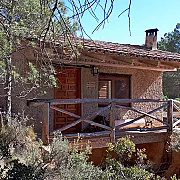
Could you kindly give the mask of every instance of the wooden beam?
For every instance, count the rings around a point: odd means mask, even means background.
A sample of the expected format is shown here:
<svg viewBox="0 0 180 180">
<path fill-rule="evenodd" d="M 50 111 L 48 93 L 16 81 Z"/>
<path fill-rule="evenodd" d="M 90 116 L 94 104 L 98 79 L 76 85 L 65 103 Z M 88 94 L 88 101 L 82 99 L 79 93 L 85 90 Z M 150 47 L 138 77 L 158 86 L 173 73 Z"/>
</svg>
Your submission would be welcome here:
<svg viewBox="0 0 180 180">
<path fill-rule="evenodd" d="M 65 63 L 69 64 L 82 65 L 95 65 L 99 66 L 116 67 L 140 69 L 150 70 L 161 71 L 175 71 L 175 68 L 179 68 L 178 62 L 171 61 L 165 60 L 157 60 L 152 58 L 142 57 L 138 57 L 118 55 L 110 53 L 103 54 L 102 52 L 100 53 L 91 53 L 84 51 L 79 58 L 77 62 L 74 58 L 71 62 L 62 57 L 52 57 L 51 60 L 52 62 L 61 63 L 59 64 Z M 132 59 L 139 60 L 139 65 L 136 65 L 138 66 L 132 64 Z M 49 62 L 49 58 L 43 57 L 39 57 L 39 59 L 45 61 Z M 160 62 L 160 66 L 153 65 L 154 63 L 152 62 L 158 62 L 156 61 Z M 148 63 L 150 66 L 147 67 Z M 142 68 L 141 66 L 142 64 Z"/>
<path fill-rule="evenodd" d="M 95 56 L 91 54 L 84 54 L 84 55 L 80 57 L 83 59 L 89 59 L 90 62 L 92 58 L 93 59 L 98 61 L 96 62 L 102 63 L 106 63 L 104 62 L 109 61 L 113 62 L 113 64 L 116 64 L 117 62 L 123 65 L 132 65 L 132 60 L 130 59 L 121 57 L 121 59 L 119 56 L 105 55 L 95 54 Z"/>
<path fill-rule="evenodd" d="M 79 119 L 75 121 L 73 121 L 73 122 L 62 127 L 52 132 L 55 132 L 60 131 L 61 132 L 70 128 L 74 126 L 83 121 L 83 119 Z"/>
<path fill-rule="evenodd" d="M 86 116 L 88 117 L 82 118 L 85 120 L 86 119 L 87 120 L 91 120 L 95 118 L 95 117 L 99 115 L 103 112 L 107 110 L 111 107 L 111 104 L 109 104 L 109 105 L 97 111 L 91 115 Z"/>
<path fill-rule="evenodd" d="M 111 134 L 110 133 L 111 142 L 115 142 L 116 137 L 115 134 L 115 102 L 112 102 L 110 110 L 110 120 Z"/>
<path fill-rule="evenodd" d="M 114 60 L 120 62 L 121 62 L 126 65 L 132 65 L 133 61 L 132 59 L 126 58 L 121 58 L 123 57 L 119 58 L 121 57 L 118 58 L 114 56 L 113 55 L 112 60 Z"/>
<path fill-rule="evenodd" d="M 174 123 L 173 124 L 173 128 L 179 124 L 180 124 L 180 120 L 178 120 Z"/>
<path fill-rule="evenodd" d="M 169 100 L 168 106 L 167 109 L 167 118 L 169 126 L 169 132 L 172 132 L 173 128 L 173 100 Z"/>
<path fill-rule="evenodd" d="M 124 128 L 117 131 L 123 132 L 130 131 L 141 131 L 139 132 L 148 131 L 154 131 L 166 129 L 170 128 L 167 126 L 157 126 L 159 127 L 145 128 L 138 127 L 130 128 Z"/>
<path fill-rule="evenodd" d="M 92 59 L 89 61 L 83 60 L 82 62 L 81 58 L 78 62 L 78 64 L 85 65 L 91 65 L 100 66 L 109 67 L 124 68 L 140 69 L 145 70 L 150 70 L 163 72 L 164 71 L 168 71 L 171 69 L 167 68 L 169 69 L 158 68 L 160 67 L 156 67 L 150 66 L 152 67 L 146 66 L 140 66 L 143 64 L 135 65 L 136 64 L 132 65 L 134 64 L 130 65 L 124 65 L 117 62 L 115 63 L 109 62 L 111 61 L 107 62 L 99 62 L 95 61 Z M 176 71 L 173 67 L 171 70 L 172 71 Z"/>
<path fill-rule="evenodd" d="M 147 60 L 141 59 L 137 59 L 135 62 L 135 59 L 133 63 L 137 63 L 138 65 L 138 63 L 149 66 L 150 67 L 158 67 L 159 63 L 159 61 L 153 60 Z"/>
<path fill-rule="evenodd" d="M 48 103 L 44 105 L 43 108 L 43 113 L 42 128 L 42 141 L 44 145 L 48 145 L 49 143 L 49 131 L 50 133 L 49 129 L 49 125 L 50 117 L 49 119 L 50 104 Z"/>
<path fill-rule="evenodd" d="M 179 107 L 174 103 L 173 102 L 173 106 L 179 113 L 180 111 L 180 107 Z"/>
<path fill-rule="evenodd" d="M 104 108 L 98 111 L 92 115 L 90 115 L 84 118 L 84 117 L 81 118 L 67 125 L 66 125 L 59 129 L 54 131 L 54 132 L 59 131 L 61 132 L 70 128 L 78 124 L 79 123 L 84 121 L 85 119 L 87 123 L 87 120 L 91 120 L 95 118 L 96 116 L 100 114 L 106 110 L 110 108 L 111 105 L 109 105 Z M 70 103 L 65 103 L 68 104 Z"/>
<path fill-rule="evenodd" d="M 167 100 L 155 99 L 95 99 L 91 98 L 87 99 L 85 98 L 83 99 L 37 99 L 27 100 L 27 101 L 29 105 L 30 106 L 34 106 L 43 105 L 47 103 L 51 103 L 51 105 L 66 104 L 71 104 L 88 103 L 109 103 L 113 102 L 120 103 L 134 103 L 151 102 L 167 102 Z"/>
<path fill-rule="evenodd" d="M 135 63 L 140 64 L 143 66 L 141 63 L 143 63 L 143 64 L 148 66 L 149 67 L 154 67 L 162 69 L 172 70 L 176 70 L 177 67 L 178 69 L 180 65 L 176 66 L 178 65 L 175 66 L 172 62 L 167 63 L 169 62 L 166 62 L 158 60 L 152 60 L 142 59 L 143 58 L 136 60 Z"/>
<path fill-rule="evenodd" d="M 169 125 L 169 124 L 154 116 L 142 111 L 132 107 L 128 107 L 116 105 L 116 107 L 123 108 L 124 109 L 128 109 L 141 114 L 145 114 L 144 115 L 149 117 L 160 122 L 164 124 Z M 163 106 L 162 108 L 164 108 Z M 159 110 L 160 110 L 160 109 L 159 108 Z"/>
<path fill-rule="evenodd" d="M 173 117 L 180 118 L 180 112 L 173 112 Z M 166 118 L 167 118 L 167 112 L 163 112 L 163 117 Z"/>
<path fill-rule="evenodd" d="M 84 119 L 83 121 L 88 123 L 94 126 L 100 127 L 107 130 L 111 130 L 111 127 L 105 126 L 107 125 L 100 124 L 90 120 Z"/>
<path fill-rule="evenodd" d="M 145 58 L 140 57 L 136 58 L 137 59 L 128 56 L 124 57 L 125 56 L 115 56 L 111 54 L 105 55 L 101 55 L 103 54 L 96 53 L 95 56 L 91 55 L 90 56 L 87 52 L 86 54 L 81 57 L 80 57 L 79 61 L 80 63 L 82 58 L 84 62 L 86 60 L 87 63 L 101 63 L 101 66 L 107 65 L 105 66 L 111 66 L 115 67 L 120 66 L 129 68 L 142 69 L 154 70 L 167 71 L 173 71 L 175 70 L 174 66 L 162 64 L 162 66 L 160 60 L 157 60 Z"/>
<path fill-rule="evenodd" d="M 160 61 L 162 65 L 166 65 L 176 68 L 180 68 L 180 66 L 179 62 L 171 62 L 173 61 L 168 62 L 164 61 Z"/>
<path fill-rule="evenodd" d="M 63 113 L 76 118 L 81 118 L 81 117 L 75 114 L 70 112 L 56 107 L 51 105 L 50 108 L 52 109 Z"/>
<path fill-rule="evenodd" d="M 146 67 L 151 70 L 152 69 L 156 68 L 159 69 L 173 70 L 177 70 L 175 68 L 169 65 L 162 65 L 160 61 L 158 62 L 154 61 L 156 60 L 153 61 L 149 60 L 149 62 L 142 60 L 135 60 L 133 63 L 134 66 L 137 66 Z"/>
<path fill-rule="evenodd" d="M 180 101 L 174 100 L 173 101 L 173 102 L 179 104 L 180 106 Z"/>
<path fill-rule="evenodd" d="M 133 123 L 145 117 L 145 115 L 143 115 L 130 121 L 119 125 L 115 127 L 117 128 L 115 129 L 119 129 L 123 127 Z M 165 107 L 169 104 L 164 104 L 166 105 L 163 105 L 153 110 L 148 112 L 148 114 L 151 114 L 163 108 L 164 107 Z"/>
<path fill-rule="evenodd" d="M 71 104 L 86 103 L 110 103 L 114 102 L 119 103 L 135 103 L 148 102 L 146 103 L 151 102 L 167 102 L 166 100 L 156 99 L 112 99 L 114 98 L 110 99 L 90 99 L 92 98 L 87 99 L 83 98 L 85 99 L 54 99 L 50 100 L 50 101 L 52 105 L 57 104 Z"/>
<path fill-rule="evenodd" d="M 178 69 L 174 67 L 174 66 L 162 64 L 160 61 L 158 67 L 164 69 L 168 69 L 166 70 L 170 69 L 169 70 L 173 69 L 175 71 Z"/>
<path fill-rule="evenodd" d="M 98 60 L 96 61 L 103 63 L 101 62 L 105 62 L 106 55 L 100 55 L 100 56 L 99 58 L 98 54 L 94 54 L 95 56 L 92 55 L 92 54 L 86 53 L 88 54 L 81 55 L 81 58 L 91 59 Z"/>
</svg>

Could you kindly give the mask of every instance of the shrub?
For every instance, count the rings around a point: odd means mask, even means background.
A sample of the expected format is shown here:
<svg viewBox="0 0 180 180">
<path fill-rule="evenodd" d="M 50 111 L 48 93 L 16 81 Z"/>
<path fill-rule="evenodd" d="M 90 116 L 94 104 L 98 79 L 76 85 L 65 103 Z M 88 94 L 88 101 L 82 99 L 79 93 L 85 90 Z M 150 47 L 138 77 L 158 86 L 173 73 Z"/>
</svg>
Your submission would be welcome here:
<svg viewBox="0 0 180 180">
<path fill-rule="evenodd" d="M 18 161 L 20 160 L 14 160 L 10 162 L 10 165 L 12 166 L 9 166 L 7 171 L 4 177 L 2 175 L 1 179 L 3 180 L 7 180 L 11 179 L 16 180 L 44 180 L 44 176 L 43 178 L 44 173 L 44 169 L 35 167 L 33 166 L 28 166 L 25 164 Z"/>
<path fill-rule="evenodd" d="M 99 179 L 102 177 L 103 171 L 99 168 L 94 166 L 91 162 L 87 162 L 88 158 L 88 154 L 89 154 L 91 149 L 88 146 L 84 149 L 78 146 L 78 140 L 76 143 L 75 141 L 73 146 L 69 146 L 69 142 L 65 139 L 62 139 L 62 137 L 55 137 L 53 140 L 51 147 L 50 153 L 48 155 L 49 162 L 53 162 L 54 166 L 51 168 L 47 168 L 46 174 L 46 178 L 49 179 L 65 179 L 69 180 L 74 179 L 74 180 L 95 179 Z"/>
<path fill-rule="evenodd" d="M 127 162 L 131 159 L 132 155 L 132 154 L 136 152 L 135 144 L 131 141 L 129 136 L 125 136 L 127 137 L 119 138 L 116 143 L 109 143 L 108 146 L 108 153 L 113 152 L 115 152 L 118 156 L 119 160 L 123 165 L 126 161 Z"/>
<path fill-rule="evenodd" d="M 88 179 L 99 180 L 116 180 L 114 179 L 122 180 L 126 179 L 137 180 L 161 179 L 159 178 L 154 178 L 154 175 L 146 170 L 147 166 L 147 157 L 145 153 L 145 149 L 136 149 L 134 144 L 128 136 L 121 138 L 115 143 L 109 143 L 108 154 L 104 168 L 96 167 L 90 162 L 88 162 L 88 156 L 92 149 L 88 146 L 84 147 L 79 147 L 79 139 L 70 145 L 67 139 L 65 139 L 58 135 L 53 137 L 52 143 L 48 146 L 43 146 L 41 141 L 37 141 L 32 128 L 25 126 L 24 121 L 19 121 L 20 118 L 15 118 L 13 123 L 11 123 L 1 128 L 0 133 L 0 155 L 2 160 L 4 160 L 4 165 L 1 165 L 0 172 L 0 179 L 6 180 L 10 179 L 19 180 L 52 180 L 56 179 L 67 180 L 84 180 Z M 116 153 L 119 159 L 116 159 L 111 157 L 112 152 Z M 131 157 L 135 158 L 134 164 L 130 166 L 129 162 L 133 159 Z"/>
<path fill-rule="evenodd" d="M 6 160 L 4 164 L 0 169 L 0 178 L 4 180 L 12 179 L 13 177 L 14 180 L 18 179 L 36 180 L 47 179 L 53 180 L 55 179 L 68 180 L 75 179 L 73 180 L 96 179 L 101 179 L 103 172 L 100 168 L 96 167 L 90 162 L 88 162 L 88 155 L 91 149 L 87 146 L 85 149 L 78 146 L 78 141 L 74 142 L 74 146 L 70 146 L 68 141 L 60 136 L 53 139 L 52 143 L 48 146 L 43 146 L 41 141 L 36 141 L 33 133 L 31 129 L 25 127 L 21 129 L 23 129 L 22 138 L 24 138 L 24 144 L 26 145 L 21 147 L 21 151 L 13 150 L 12 149 L 11 145 L 6 144 L 7 147 L 5 149 L 9 153 L 2 156 Z M 15 149 L 13 136 L 12 130 L 8 130 L 12 128 L 10 124 L 6 127 L 4 127 L 5 133 L 2 134 L 3 139 L 8 138 L 8 142 L 13 145 L 13 149 Z"/>
<path fill-rule="evenodd" d="M 27 142 L 25 134 L 25 130 L 27 129 L 26 124 L 27 119 L 23 117 L 18 115 L 14 115 L 12 118 L 11 122 L 8 122 L 10 123 L 6 125 L 1 127 L 0 130 L 0 159 L 7 158 L 11 158 L 14 153 L 21 153 L 25 148 L 27 144 Z M 5 114 L 4 116 L 1 116 L 1 118 L 5 118 Z"/>
<path fill-rule="evenodd" d="M 105 179 L 112 180 L 116 179 L 121 180 L 127 179 L 127 180 L 131 179 L 132 180 L 149 180 L 154 178 L 154 175 L 146 170 L 144 169 L 149 168 L 149 163 L 147 160 L 147 156 L 145 153 L 145 149 L 137 149 L 136 151 L 135 145 L 131 140 L 129 136 L 128 136 L 118 139 L 116 143 L 109 143 L 108 153 L 113 152 L 115 152 L 118 156 L 118 160 L 114 158 L 112 158 L 109 154 L 106 160 L 105 173 Z M 132 161 L 132 157 L 135 158 L 135 163 L 132 167 L 130 161 Z"/>
<path fill-rule="evenodd" d="M 106 168 L 105 172 L 104 179 L 113 180 L 149 180 L 153 178 L 153 175 L 147 171 L 141 168 L 135 166 L 133 167 L 124 167 L 121 163 L 114 159 L 110 159 L 112 160 L 109 160 L 108 165 Z"/>
</svg>

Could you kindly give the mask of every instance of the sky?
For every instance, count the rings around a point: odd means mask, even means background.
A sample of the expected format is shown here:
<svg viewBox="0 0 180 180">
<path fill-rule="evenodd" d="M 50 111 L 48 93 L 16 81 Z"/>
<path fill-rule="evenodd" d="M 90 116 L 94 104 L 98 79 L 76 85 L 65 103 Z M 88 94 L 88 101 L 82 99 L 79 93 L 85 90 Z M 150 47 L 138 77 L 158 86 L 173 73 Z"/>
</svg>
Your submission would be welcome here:
<svg viewBox="0 0 180 180">
<path fill-rule="evenodd" d="M 153 28 L 159 28 L 158 36 L 158 40 L 167 32 L 171 32 L 175 28 L 176 24 L 180 22 L 179 13 L 180 4 L 180 0 L 132 0 L 130 17 L 131 19 L 131 37 L 129 32 L 128 17 L 128 12 L 126 12 L 118 18 L 118 16 L 122 11 L 128 7 L 129 0 L 115 0 L 113 11 L 109 19 L 106 23 L 104 28 L 100 28 L 97 32 L 96 30 L 92 35 L 92 32 L 97 25 L 98 24 L 94 18 L 87 12 L 84 15 L 81 21 L 84 28 L 86 32 L 92 39 L 105 41 L 118 42 L 124 44 L 136 44 L 141 45 L 145 43 L 145 30 Z M 102 19 L 102 11 L 100 9 L 96 9 L 96 16 L 100 19 Z M 106 0 L 101 0 L 102 4 Z"/>
</svg>

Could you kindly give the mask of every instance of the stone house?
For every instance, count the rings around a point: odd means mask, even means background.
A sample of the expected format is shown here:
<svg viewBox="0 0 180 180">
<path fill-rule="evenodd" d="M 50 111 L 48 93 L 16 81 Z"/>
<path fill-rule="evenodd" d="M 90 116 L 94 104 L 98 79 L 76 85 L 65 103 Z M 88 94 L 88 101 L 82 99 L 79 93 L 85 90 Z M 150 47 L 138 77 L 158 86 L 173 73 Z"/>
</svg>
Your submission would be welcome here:
<svg viewBox="0 0 180 180">
<path fill-rule="evenodd" d="M 180 67 L 180 55 L 178 54 L 157 50 L 157 29 L 151 29 L 146 31 L 145 45 L 143 46 L 108 42 L 76 38 L 77 42 L 83 46 L 79 48 L 80 54 L 77 58 L 72 59 L 57 57 L 53 58 L 52 62 L 56 70 L 56 76 L 58 80 L 58 88 L 46 88 L 47 94 L 41 97 L 36 97 L 39 99 L 34 99 L 34 94 L 28 96 L 23 100 L 13 98 L 13 112 L 17 113 L 21 108 L 27 114 L 35 120 L 31 120 L 35 126 L 35 131 L 41 134 L 42 126 L 42 122 L 48 117 L 48 123 L 46 123 L 44 128 L 43 133 L 52 132 L 60 129 L 70 134 L 75 133 L 88 132 L 89 126 L 87 120 L 94 112 L 99 116 L 94 123 L 91 117 L 91 125 L 98 125 L 102 128 L 108 129 L 109 116 L 110 112 L 106 108 L 110 100 L 116 99 L 116 106 L 116 116 L 114 122 L 114 127 L 138 117 L 138 113 L 147 113 L 161 106 L 162 92 L 162 72 L 167 71 L 174 71 Z M 35 52 L 32 48 L 26 47 L 19 53 L 14 53 L 13 58 L 25 72 L 22 61 L 28 61 L 34 62 L 39 53 Z M 159 111 L 155 112 L 156 118 L 151 121 L 146 120 L 144 116 L 136 120 L 136 124 L 131 127 L 129 123 L 129 128 L 140 127 L 144 127 L 150 122 L 153 127 L 161 126 L 162 122 L 154 120 L 162 119 L 162 109 Z M 55 51 L 48 45 L 47 52 L 52 55 Z M 1 96 L 1 108 L 6 103 Z M 103 119 L 105 123 L 103 124 L 98 122 L 98 118 Z M 59 99 L 64 99 L 68 101 L 57 103 Z M 64 125 L 66 127 L 70 124 L 74 125 L 64 129 Z M 26 99 L 33 99 L 28 101 L 28 107 Z M 52 103 L 51 107 L 48 106 Z M 88 99 L 91 99 L 91 103 Z M 104 109 L 101 113 L 101 109 Z M 81 117 L 84 117 L 83 121 Z"/>
<path fill-rule="evenodd" d="M 91 98 L 98 99 L 162 99 L 162 72 L 176 70 L 180 66 L 179 62 L 180 56 L 178 54 L 157 50 L 157 29 L 151 29 L 146 31 L 145 46 L 133 45 L 99 41 L 94 41 L 86 39 L 78 39 L 77 41 L 81 42 L 83 46 L 77 61 L 73 60 L 70 62 L 65 59 L 58 64 L 59 60 L 54 60 L 54 65 L 56 70 L 58 81 L 58 88 L 49 89 L 47 95 L 42 98 L 47 99 L 72 99 L 83 98 L 87 99 Z M 105 104 L 99 103 L 88 104 L 84 103 L 80 105 L 74 104 L 59 105 L 58 107 L 79 115 L 86 116 L 94 112 Z M 50 131 L 52 131 L 60 128 L 64 125 L 74 121 L 77 119 L 61 112 L 50 110 Z M 135 107 L 147 112 L 158 106 L 158 103 L 151 102 L 145 105 L 144 103 L 123 103 L 127 106 Z M 117 125 L 119 120 L 124 120 L 136 117 L 136 113 L 132 112 L 127 109 L 123 109 L 117 113 Z M 86 123 L 81 123 L 70 131 L 79 132 L 86 128 Z M 162 112 L 156 112 L 158 117 L 162 118 Z M 39 114 L 43 114 L 38 112 L 38 118 L 42 119 Z M 33 109 L 33 116 L 35 113 Z M 30 109 L 34 107 L 29 107 Z"/>
</svg>

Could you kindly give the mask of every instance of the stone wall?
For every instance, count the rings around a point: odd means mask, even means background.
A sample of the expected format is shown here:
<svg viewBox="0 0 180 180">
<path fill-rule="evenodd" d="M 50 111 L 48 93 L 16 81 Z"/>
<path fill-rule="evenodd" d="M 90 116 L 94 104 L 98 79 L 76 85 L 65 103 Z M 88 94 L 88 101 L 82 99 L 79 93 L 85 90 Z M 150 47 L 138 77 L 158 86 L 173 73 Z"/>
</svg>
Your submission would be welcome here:
<svg viewBox="0 0 180 180">
<path fill-rule="evenodd" d="M 158 99 L 162 97 L 162 76 L 161 72 L 157 71 L 144 70 L 128 68 L 123 68 L 109 67 L 99 66 L 99 73 L 126 74 L 131 75 L 131 98 L 149 98 Z M 36 132 L 41 133 L 42 111 L 42 107 L 27 107 L 26 103 L 27 99 L 38 98 L 45 98 L 50 99 L 54 98 L 54 89 L 52 88 L 43 87 L 43 91 L 47 91 L 45 95 L 38 95 L 39 88 L 26 96 L 22 98 L 17 97 L 16 95 L 23 91 L 23 86 L 15 84 L 17 85 L 13 89 L 13 102 L 12 111 L 15 113 L 23 113 L 31 119 L 31 123 L 34 124 Z M 81 97 L 84 98 L 98 98 L 98 75 L 93 76 L 90 68 L 81 68 L 81 83 L 82 81 L 81 90 L 82 92 Z M 13 58 L 16 66 L 20 69 L 22 73 L 27 73 L 27 68 L 26 64 L 27 60 L 36 63 L 33 50 L 22 49 L 19 53 L 14 53 Z M 86 116 L 98 110 L 98 104 L 83 104 L 82 109 L 82 115 Z M 117 112 L 117 119 L 130 119 L 138 116 L 137 114 L 131 111 L 123 110 Z M 142 103 L 140 104 L 132 104 L 132 107 L 135 107 L 147 112 L 157 107 L 157 103 Z M 3 110 L 5 107 L 5 97 L 3 97 L 4 92 L 4 88 L 2 85 L 0 88 L 1 93 L 0 102 L 0 106 Z M 50 129 L 53 130 L 53 111 L 51 111 L 50 118 L 51 120 L 50 125 Z M 94 86 L 89 87 L 88 83 L 94 83 Z M 83 128 L 87 126 L 87 124 L 83 124 Z M 159 112 L 158 116 L 161 117 L 161 112 Z"/>
<path fill-rule="evenodd" d="M 46 92 L 46 94 L 44 94 L 40 93 L 40 87 L 38 88 L 39 87 L 32 89 L 31 90 L 32 84 L 30 84 L 22 83 L 18 81 L 17 83 L 13 82 L 12 89 L 12 112 L 16 114 L 20 114 L 24 116 L 27 116 L 29 120 L 28 123 L 29 125 L 34 126 L 35 132 L 39 135 L 41 135 L 42 127 L 42 117 L 43 110 L 42 112 L 43 107 L 37 106 L 39 107 L 28 107 L 27 104 L 27 99 L 40 98 L 52 99 L 54 95 L 54 89 L 49 87 L 45 87 L 41 88 L 41 92 Z M 32 62 L 37 65 L 33 50 L 31 48 L 29 49 L 26 48 L 14 53 L 12 58 L 13 60 L 13 65 L 19 70 L 15 70 L 23 76 L 24 75 L 28 72 L 27 60 Z M 3 111 L 4 110 L 6 109 L 6 105 L 5 96 L 5 89 L 4 91 L 5 86 L 1 85 L 0 88 L 0 95 L 1 93 L 0 100 L 0 107 Z M 53 125 L 53 113 L 51 110 L 50 120 L 51 118 L 50 128 L 52 131 Z M 27 93 L 22 94 L 24 93 L 21 92 L 26 91 Z"/>
<path fill-rule="evenodd" d="M 162 97 L 162 73 L 158 71 L 152 71 L 135 69 L 127 68 L 120 68 L 104 67 L 103 66 L 99 67 L 99 73 L 120 74 L 124 74 L 131 75 L 131 98 L 138 99 L 161 99 Z M 82 88 L 83 98 L 98 98 L 98 75 L 93 76 L 90 72 L 90 70 L 88 69 L 83 69 L 82 72 L 82 80 L 83 78 Z M 161 105 L 160 103 L 132 103 L 131 106 L 144 111 L 147 112 L 152 110 Z M 132 111 L 125 110 L 120 109 L 122 110 L 116 110 L 117 114 L 117 119 L 121 120 L 130 119 L 137 117 L 139 114 L 136 113 Z M 89 114 L 96 110 L 97 112 L 98 108 L 98 104 L 85 104 L 83 107 L 83 113 L 84 115 Z M 88 88 L 87 85 L 88 82 L 94 82 L 96 86 L 92 88 Z M 153 115 L 159 116 L 157 117 L 162 118 L 162 114 L 160 110 L 159 112 L 158 112 Z M 106 115 L 106 113 L 103 115 L 108 116 L 108 111 Z M 155 122 L 154 125 L 158 124 L 160 123 Z"/>
<path fill-rule="evenodd" d="M 157 165 L 161 163 L 162 163 L 164 153 L 165 147 L 165 142 L 156 142 L 152 143 L 138 144 L 135 146 L 139 149 L 141 149 L 145 148 L 146 150 L 146 152 L 148 160 L 149 160 Z"/>
<path fill-rule="evenodd" d="M 162 161 L 164 150 L 164 142 L 153 142 L 155 143 L 140 144 L 136 144 L 136 148 L 140 149 L 144 149 L 146 150 L 145 153 L 147 155 L 147 159 L 154 163 L 156 165 L 158 165 L 163 162 Z M 104 163 L 107 156 L 107 149 L 109 148 L 98 148 L 96 149 L 92 149 L 92 153 L 89 157 L 89 161 L 93 162 L 93 164 L 98 165 L 102 165 Z M 119 157 L 114 153 L 111 154 L 111 155 L 116 158 Z M 179 164 L 176 158 L 176 164 L 180 165 Z M 174 173 L 170 173 L 172 177 L 173 174 Z M 178 167 L 177 165 L 174 167 Z M 178 157 L 177 155 L 175 156 Z M 175 153 L 177 154 L 179 153 Z"/>
</svg>

